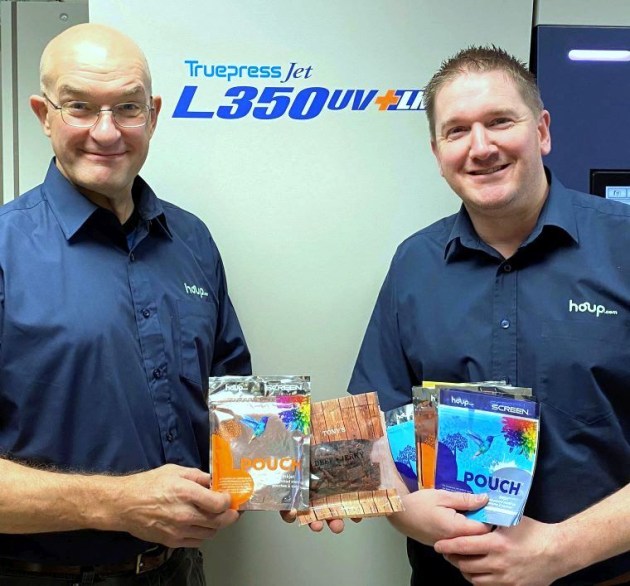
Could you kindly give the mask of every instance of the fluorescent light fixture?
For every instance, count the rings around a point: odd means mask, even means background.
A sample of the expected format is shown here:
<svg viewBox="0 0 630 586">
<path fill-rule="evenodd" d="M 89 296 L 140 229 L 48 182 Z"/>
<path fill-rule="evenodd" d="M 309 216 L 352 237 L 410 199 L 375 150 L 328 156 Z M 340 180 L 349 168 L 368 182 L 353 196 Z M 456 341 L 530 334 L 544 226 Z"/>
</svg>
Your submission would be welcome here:
<svg viewBox="0 0 630 586">
<path fill-rule="evenodd" d="M 573 49 L 575 50 L 570 50 L 568 55 L 570 60 L 575 61 L 630 61 L 630 51 L 626 50 L 583 50 Z"/>
</svg>

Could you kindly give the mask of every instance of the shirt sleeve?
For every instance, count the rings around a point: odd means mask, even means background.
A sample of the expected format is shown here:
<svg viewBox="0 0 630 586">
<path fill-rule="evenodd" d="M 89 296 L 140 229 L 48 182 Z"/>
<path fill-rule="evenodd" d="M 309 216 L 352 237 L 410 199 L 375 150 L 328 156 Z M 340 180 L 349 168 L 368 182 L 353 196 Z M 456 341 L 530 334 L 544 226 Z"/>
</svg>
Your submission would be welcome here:
<svg viewBox="0 0 630 586">
<path fill-rule="evenodd" d="M 378 393 L 381 409 L 388 410 L 410 403 L 412 399 L 411 387 L 422 383 L 422 373 L 414 373 L 405 354 L 400 328 L 400 321 L 404 316 L 399 315 L 396 290 L 396 281 L 394 264 L 392 264 L 379 294 L 356 361 L 348 388 L 349 393 L 354 394 L 374 391 Z"/>
<path fill-rule="evenodd" d="M 235 310 L 229 296 L 224 268 L 221 258 L 217 255 L 216 276 L 218 287 L 219 307 L 218 320 L 216 332 L 213 358 L 211 368 L 211 376 L 238 375 L 248 375 L 252 373 L 251 359 L 249 350 Z"/>
</svg>

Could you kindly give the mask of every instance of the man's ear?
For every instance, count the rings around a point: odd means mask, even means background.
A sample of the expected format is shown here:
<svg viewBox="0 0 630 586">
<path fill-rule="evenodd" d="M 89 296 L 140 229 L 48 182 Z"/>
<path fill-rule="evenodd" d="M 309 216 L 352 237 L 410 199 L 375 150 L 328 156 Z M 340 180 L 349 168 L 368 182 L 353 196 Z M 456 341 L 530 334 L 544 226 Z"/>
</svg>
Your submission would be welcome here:
<svg viewBox="0 0 630 586">
<path fill-rule="evenodd" d="M 161 96 L 153 96 L 152 101 L 153 110 L 151 111 L 150 128 L 150 135 L 152 136 L 156 126 L 158 117 L 161 109 L 162 103 Z"/>
<path fill-rule="evenodd" d="M 548 110 L 543 110 L 540 115 L 537 128 L 538 130 L 540 143 L 541 153 L 544 156 L 551 152 L 550 116 Z"/>
<path fill-rule="evenodd" d="M 41 96 L 37 95 L 33 95 L 29 99 L 31 108 L 39 120 L 45 134 L 50 137 L 50 127 L 48 119 L 48 106 L 45 99 Z"/>
</svg>

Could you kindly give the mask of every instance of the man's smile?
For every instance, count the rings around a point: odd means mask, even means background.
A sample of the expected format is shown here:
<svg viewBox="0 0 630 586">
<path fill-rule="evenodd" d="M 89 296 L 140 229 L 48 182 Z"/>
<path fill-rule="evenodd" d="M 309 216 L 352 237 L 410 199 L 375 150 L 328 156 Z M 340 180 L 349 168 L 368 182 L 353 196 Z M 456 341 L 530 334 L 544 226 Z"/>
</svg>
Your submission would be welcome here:
<svg viewBox="0 0 630 586">
<path fill-rule="evenodd" d="M 488 175 L 496 173 L 501 171 L 507 168 L 510 164 L 500 165 L 496 166 L 486 169 L 470 171 L 469 172 L 470 175 L 478 176 L 483 175 Z"/>
</svg>

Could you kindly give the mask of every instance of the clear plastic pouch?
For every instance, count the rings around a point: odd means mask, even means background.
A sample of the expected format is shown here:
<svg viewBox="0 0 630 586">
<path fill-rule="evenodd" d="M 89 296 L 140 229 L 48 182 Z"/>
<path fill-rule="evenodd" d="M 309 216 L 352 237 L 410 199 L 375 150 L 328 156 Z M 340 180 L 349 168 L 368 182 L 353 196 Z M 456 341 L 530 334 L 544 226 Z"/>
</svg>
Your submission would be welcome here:
<svg viewBox="0 0 630 586">
<path fill-rule="evenodd" d="M 391 456 L 376 393 L 366 393 L 313 403 L 312 409 L 312 432 L 310 480 L 311 498 L 309 511 L 298 512 L 297 517 L 301 525 L 332 518 L 381 516 L 404 509 L 396 486 L 401 484 Z"/>
</svg>

